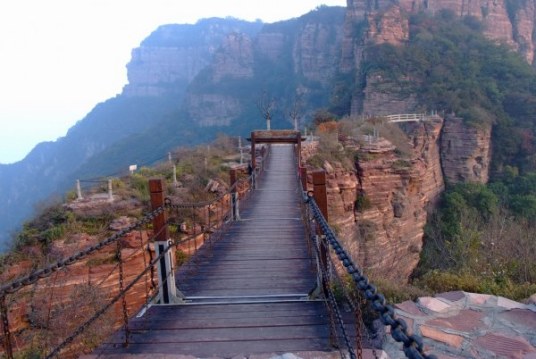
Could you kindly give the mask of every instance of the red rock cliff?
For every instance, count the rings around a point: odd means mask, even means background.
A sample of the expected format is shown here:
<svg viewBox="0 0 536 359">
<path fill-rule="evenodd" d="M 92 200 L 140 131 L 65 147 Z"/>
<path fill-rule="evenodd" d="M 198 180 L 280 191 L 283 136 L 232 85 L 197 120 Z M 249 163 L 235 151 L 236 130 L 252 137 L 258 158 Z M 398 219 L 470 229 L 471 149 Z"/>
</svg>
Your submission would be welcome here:
<svg viewBox="0 0 536 359">
<path fill-rule="evenodd" d="M 412 152 L 409 158 L 404 159 L 399 156 L 390 142 L 382 140 L 374 144 L 362 146 L 358 151 L 355 171 L 348 171 L 338 164 L 324 164 L 327 173 L 330 222 L 339 233 L 340 238 L 355 261 L 370 272 L 396 280 L 407 281 L 418 262 L 423 240 L 423 232 L 427 214 L 425 209 L 429 203 L 435 200 L 444 188 L 443 177 L 441 171 L 439 149 L 439 136 L 442 126 L 442 120 L 411 125 L 409 131 L 412 142 Z M 358 200 L 360 196 L 365 199 Z"/>
</svg>

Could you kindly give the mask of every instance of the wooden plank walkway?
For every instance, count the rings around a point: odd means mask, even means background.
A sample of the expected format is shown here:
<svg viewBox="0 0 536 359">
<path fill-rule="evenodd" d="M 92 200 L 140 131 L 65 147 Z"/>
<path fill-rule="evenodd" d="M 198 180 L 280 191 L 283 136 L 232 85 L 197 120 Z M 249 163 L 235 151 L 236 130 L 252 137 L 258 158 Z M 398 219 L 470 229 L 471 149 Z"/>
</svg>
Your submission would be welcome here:
<svg viewBox="0 0 536 359">
<path fill-rule="evenodd" d="M 312 351 L 330 351 L 328 318 L 324 303 L 320 301 L 309 301 L 306 294 L 314 288 L 316 279 L 310 253 L 307 248 L 304 225 L 301 217 L 300 194 L 297 183 L 292 145 L 272 145 L 266 171 L 245 207 L 241 206 L 240 214 L 241 220 L 232 223 L 221 239 L 205 250 L 193 262 L 193 267 L 183 267 L 177 275 L 177 284 L 190 303 L 185 305 L 153 306 L 140 318 L 132 319 L 130 345 L 122 348 L 123 333 L 118 333 L 93 353 L 103 357 L 124 354 L 179 354 L 200 357 L 231 357 L 262 353 Z"/>
</svg>

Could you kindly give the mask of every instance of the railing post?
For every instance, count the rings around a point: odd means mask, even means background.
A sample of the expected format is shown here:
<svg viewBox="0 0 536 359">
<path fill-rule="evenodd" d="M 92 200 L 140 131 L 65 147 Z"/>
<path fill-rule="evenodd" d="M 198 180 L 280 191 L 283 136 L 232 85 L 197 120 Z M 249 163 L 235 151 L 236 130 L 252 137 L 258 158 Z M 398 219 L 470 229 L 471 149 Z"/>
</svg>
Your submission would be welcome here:
<svg viewBox="0 0 536 359">
<path fill-rule="evenodd" d="M 175 165 L 173 165 L 173 184 L 176 188 L 178 186 L 177 175 L 177 166 Z"/>
<path fill-rule="evenodd" d="M 301 132 L 297 132 L 296 145 L 297 156 L 297 160 L 298 168 L 302 167 L 301 166 Z"/>
<path fill-rule="evenodd" d="M 236 186 L 237 182 L 237 171 L 235 168 L 231 168 L 233 169 L 230 169 L 230 174 L 231 196 L 231 203 L 232 221 L 236 221 L 240 219 L 239 212 L 239 201 L 238 194 Z"/>
<path fill-rule="evenodd" d="M 256 147 L 255 138 L 255 132 L 251 132 L 251 165 L 253 169 L 254 172 L 256 168 L 256 150 L 255 145 Z"/>
<path fill-rule="evenodd" d="M 108 201 L 113 201 L 113 197 L 112 180 L 110 179 L 108 179 Z"/>
<path fill-rule="evenodd" d="M 163 255 L 157 264 L 159 283 L 159 303 L 164 304 L 174 303 L 180 301 L 177 296 L 177 290 L 175 284 L 174 266 L 175 268 L 174 252 L 170 247 L 173 245 L 169 235 L 169 230 L 167 224 L 167 213 L 164 211 L 153 218 L 153 228 L 155 236 L 155 251 L 157 256 Z M 149 179 L 149 185 L 152 211 L 164 205 L 165 182 L 161 179 Z"/>
<path fill-rule="evenodd" d="M 76 183 L 77 199 L 79 200 L 83 199 L 82 193 L 81 190 L 81 186 L 79 178 L 78 180 L 77 178 Z"/>
<path fill-rule="evenodd" d="M 327 192 L 326 185 L 326 174 L 324 170 L 317 170 L 312 173 L 313 178 L 314 194 L 314 198 L 326 221 L 329 221 L 328 210 Z"/>
<path fill-rule="evenodd" d="M 307 168 L 305 167 L 301 167 L 299 168 L 300 172 L 300 177 L 303 191 L 307 192 Z"/>
</svg>

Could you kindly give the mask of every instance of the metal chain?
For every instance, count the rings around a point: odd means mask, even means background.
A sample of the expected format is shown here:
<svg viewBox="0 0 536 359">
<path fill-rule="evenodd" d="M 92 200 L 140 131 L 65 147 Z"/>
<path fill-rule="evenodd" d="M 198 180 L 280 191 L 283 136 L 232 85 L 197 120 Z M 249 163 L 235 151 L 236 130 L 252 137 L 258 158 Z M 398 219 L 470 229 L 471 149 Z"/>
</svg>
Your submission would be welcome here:
<svg viewBox="0 0 536 359">
<path fill-rule="evenodd" d="M 24 287 L 35 283 L 42 278 L 48 277 L 57 271 L 81 260 L 96 251 L 118 240 L 130 232 L 136 229 L 142 225 L 150 222 L 158 215 L 164 211 L 164 207 L 159 207 L 135 223 L 114 234 L 110 237 L 87 249 L 79 252 L 67 258 L 52 264 L 44 268 L 35 271 L 25 276 L 19 278 L 7 284 L 0 287 L 0 296 L 2 296 L 15 293 Z"/>
<path fill-rule="evenodd" d="M 356 338 L 357 357 L 358 359 L 362 359 L 363 357 L 362 338 L 363 340 L 362 329 L 362 324 L 363 320 L 362 317 L 362 313 L 360 303 L 357 303 L 357 305 L 354 305 L 355 320 Z"/>
<path fill-rule="evenodd" d="M 143 233 L 141 229 L 139 230 L 140 240 L 140 248 L 142 252 L 143 261 L 144 267 L 145 269 L 147 266 L 147 262 L 143 240 Z M 149 287 L 148 280 L 147 276 L 144 276 L 145 292 L 146 296 L 145 297 L 145 303 L 146 307 L 149 303 L 148 301 L 149 299 Z M 146 249 L 149 250 L 149 248 Z"/>
<path fill-rule="evenodd" d="M 128 324 L 128 312 L 126 300 L 126 293 L 124 290 L 124 272 L 122 256 L 121 251 L 121 241 L 117 241 L 117 249 L 116 256 L 119 263 L 119 293 L 123 293 L 122 298 L 122 309 L 124 325 L 125 337 L 125 341 L 123 344 L 124 347 L 127 347 L 129 343 L 129 336 L 130 334 Z"/>
<path fill-rule="evenodd" d="M 343 281 L 338 274 L 333 262 L 328 255 L 331 272 L 329 273 L 334 273 L 333 277 L 336 279 L 337 283 L 340 287 L 343 295 L 351 310 L 354 314 L 356 335 L 356 353 L 357 359 L 362 359 L 363 356 L 362 351 L 362 333 L 361 328 L 362 320 L 361 309 L 359 305 L 355 303 L 353 297 L 352 299 Z"/>
<path fill-rule="evenodd" d="M 8 314 L 5 294 L 0 299 L 0 314 L 2 322 L 4 341 L 4 346 L 5 354 L 7 355 L 7 359 L 13 359 L 13 351 L 11 339 L 10 327 L 9 323 Z"/>
<path fill-rule="evenodd" d="M 339 337 L 335 325 L 335 320 L 338 322 L 345 345 L 349 353 L 350 359 L 357 359 L 347 335 L 344 323 L 333 292 L 330 285 L 330 277 L 329 270 L 321 265 L 318 265 L 322 273 L 322 278 L 327 297 L 328 310 L 330 317 L 330 330 L 335 336 L 338 343 L 339 341 Z M 313 246 L 315 251 L 315 255 L 320 264 L 320 250 L 319 246 L 323 244 L 315 238 L 318 237 L 313 235 L 311 238 L 313 242 Z M 345 357 L 339 344 L 339 351 L 341 355 L 341 359 Z"/>
<path fill-rule="evenodd" d="M 160 253 L 160 255 L 153 259 L 145 269 L 139 274 L 124 288 L 122 292 L 116 295 L 103 307 L 99 310 L 89 319 L 79 327 L 50 353 L 44 358 L 49 359 L 56 357 L 62 350 L 82 333 L 96 320 L 101 316 L 109 309 L 145 275 L 148 271 L 160 261 L 171 247 L 170 245 L 167 250 Z"/>
<path fill-rule="evenodd" d="M 365 297 L 371 304 L 373 309 L 378 313 L 383 324 L 391 326 L 391 335 L 395 341 L 403 343 L 403 350 L 406 356 L 411 359 L 438 359 L 435 355 L 424 353 L 423 341 L 421 337 L 415 334 L 409 335 L 406 322 L 402 319 L 397 317 L 392 306 L 386 303 L 384 295 L 378 292 L 376 287 L 369 283 L 368 279 L 354 263 L 339 242 L 336 236 L 326 221 L 316 203 L 312 197 L 305 198 L 311 207 L 315 219 L 325 235 L 328 242 L 347 271 L 351 276 L 358 289 L 363 293 Z"/>
<path fill-rule="evenodd" d="M 150 275 L 151 289 L 154 290 L 158 287 L 157 286 L 155 282 L 155 270 L 154 266 L 151 266 L 150 271 Z M 149 242 L 147 245 L 147 250 L 149 254 L 149 260 L 151 264 L 153 261 L 153 254 L 150 248 Z"/>
</svg>

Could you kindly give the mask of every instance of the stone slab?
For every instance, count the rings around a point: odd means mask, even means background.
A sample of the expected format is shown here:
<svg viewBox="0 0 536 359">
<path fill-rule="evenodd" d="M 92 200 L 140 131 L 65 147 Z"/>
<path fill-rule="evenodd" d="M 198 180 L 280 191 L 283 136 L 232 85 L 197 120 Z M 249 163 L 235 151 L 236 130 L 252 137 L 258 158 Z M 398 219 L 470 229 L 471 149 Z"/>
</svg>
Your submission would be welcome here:
<svg viewBox="0 0 536 359">
<path fill-rule="evenodd" d="M 464 338 L 458 335 L 445 333 L 446 332 L 424 325 L 420 326 L 421 333 L 424 337 L 432 339 L 443 343 L 455 348 L 461 348 Z"/>
<path fill-rule="evenodd" d="M 427 321 L 426 324 L 431 326 L 444 328 L 461 332 L 470 332 L 475 330 L 484 328 L 485 326 L 483 321 L 484 313 L 473 310 L 462 310 L 456 315 L 451 317 L 445 318 L 438 318 Z"/>
<path fill-rule="evenodd" d="M 430 297 L 421 297 L 423 298 L 419 298 L 418 303 L 423 307 L 431 311 L 436 312 L 444 312 L 450 309 L 452 307 L 451 306 L 443 301 L 436 298 Z"/>
<path fill-rule="evenodd" d="M 491 295 L 472 293 L 467 293 L 466 296 L 468 300 L 469 304 L 484 305 L 496 298 L 497 297 L 495 297 Z"/>
<path fill-rule="evenodd" d="M 515 325 L 520 325 L 529 328 L 531 328 L 536 331 L 536 313 L 532 311 L 523 309 L 513 309 L 511 310 L 503 312 L 498 314 L 498 317 L 508 321 Z"/>
<path fill-rule="evenodd" d="M 502 297 L 498 297 L 497 302 L 497 306 L 508 309 L 526 309 L 527 307 L 525 304 L 521 303 Z"/>
<path fill-rule="evenodd" d="M 450 301 L 455 302 L 466 298 L 465 293 L 466 292 L 460 291 L 449 291 L 451 292 L 446 292 L 438 294 L 435 295 L 436 298 L 441 298 L 446 299 Z"/>
<path fill-rule="evenodd" d="M 522 337 L 507 337 L 503 335 L 494 333 L 489 333 L 476 339 L 475 344 L 484 349 L 504 358 L 522 359 L 527 354 L 536 352 L 536 349 Z"/>
<path fill-rule="evenodd" d="M 412 301 L 406 301 L 395 305 L 395 309 L 396 308 L 408 314 L 415 316 L 426 316 L 426 314 L 421 311 L 416 304 Z"/>
</svg>

